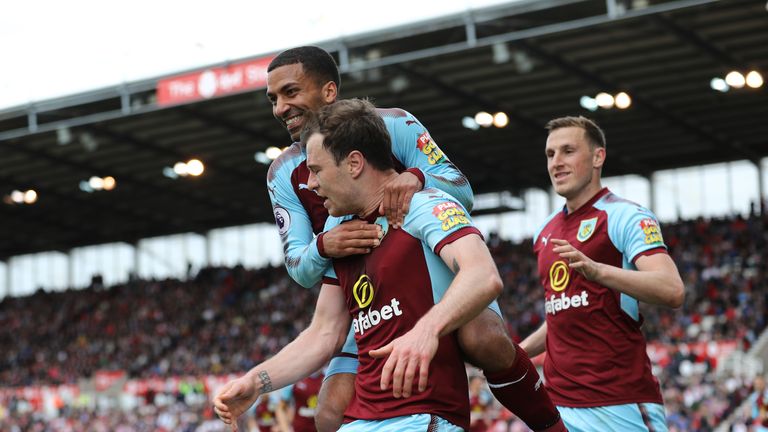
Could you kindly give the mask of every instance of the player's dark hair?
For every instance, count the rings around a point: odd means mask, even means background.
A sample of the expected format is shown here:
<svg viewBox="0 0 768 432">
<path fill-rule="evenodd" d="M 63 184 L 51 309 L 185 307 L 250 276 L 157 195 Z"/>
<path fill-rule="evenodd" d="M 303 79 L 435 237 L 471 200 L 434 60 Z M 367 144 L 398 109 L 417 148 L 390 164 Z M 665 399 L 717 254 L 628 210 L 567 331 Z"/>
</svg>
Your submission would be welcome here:
<svg viewBox="0 0 768 432">
<path fill-rule="evenodd" d="M 315 46 L 302 46 L 284 51 L 277 55 L 268 65 L 267 72 L 270 72 L 275 69 L 282 66 L 297 64 L 301 64 L 303 68 L 304 73 L 313 78 L 321 86 L 330 81 L 332 81 L 340 88 L 340 77 L 338 68 L 332 56 L 324 50 Z"/>
<path fill-rule="evenodd" d="M 310 113 L 301 135 L 301 140 L 304 144 L 315 132 L 324 135 L 323 147 L 331 153 L 337 165 L 353 151 L 358 150 L 371 166 L 381 171 L 394 169 L 394 163 L 392 158 L 390 137 L 383 119 L 378 114 L 373 104 L 367 100 L 361 99 L 345 99 L 323 107 L 315 113 Z"/>
<path fill-rule="evenodd" d="M 558 129 L 569 127 L 577 127 L 582 129 L 585 131 L 588 141 L 594 146 L 605 148 L 606 146 L 606 141 L 604 133 L 600 127 L 592 120 L 582 116 L 566 116 L 550 120 L 545 127 L 548 131 L 550 133 Z"/>
</svg>

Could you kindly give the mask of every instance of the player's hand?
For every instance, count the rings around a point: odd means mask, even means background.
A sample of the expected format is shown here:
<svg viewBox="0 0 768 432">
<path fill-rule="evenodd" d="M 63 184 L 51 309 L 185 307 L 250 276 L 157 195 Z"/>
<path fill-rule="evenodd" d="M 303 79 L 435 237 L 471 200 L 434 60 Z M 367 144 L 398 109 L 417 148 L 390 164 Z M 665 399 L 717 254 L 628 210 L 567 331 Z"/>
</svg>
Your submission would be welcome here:
<svg viewBox="0 0 768 432">
<path fill-rule="evenodd" d="M 426 390 L 428 379 L 429 366 L 436 353 L 439 342 L 438 335 L 427 331 L 417 324 L 413 329 L 381 348 L 370 351 L 369 355 L 375 358 L 383 358 L 388 357 L 383 369 L 380 384 L 382 390 L 387 390 L 391 382 L 394 398 L 411 396 L 413 389 L 413 383 L 418 372 L 418 391 L 422 392 Z"/>
<path fill-rule="evenodd" d="M 343 223 L 331 229 L 323 234 L 323 245 L 325 255 L 332 258 L 339 258 L 355 254 L 360 254 L 369 253 L 371 249 L 377 247 L 380 243 L 383 232 L 381 226 L 377 224 L 371 224 L 365 221 L 359 220 L 354 220 L 349 222 Z"/>
<path fill-rule="evenodd" d="M 573 246 L 568 241 L 561 239 L 550 239 L 554 246 L 553 248 L 553 252 L 558 253 L 560 257 L 565 259 L 568 263 L 569 268 L 573 269 L 579 272 L 587 279 L 591 281 L 596 280 L 600 268 L 600 264 L 592 260 Z"/>
<path fill-rule="evenodd" d="M 230 425 L 233 431 L 238 431 L 237 418 L 247 410 L 248 410 L 258 397 L 258 393 L 252 379 L 247 375 L 231 381 L 224 385 L 218 392 L 214 399 L 214 411 L 225 424 Z"/>
<path fill-rule="evenodd" d="M 403 172 L 385 185 L 383 198 L 378 211 L 386 217 L 391 228 L 398 228 L 402 226 L 405 215 L 408 213 L 411 200 L 414 194 L 424 187 L 417 176 L 409 172 Z"/>
</svg>

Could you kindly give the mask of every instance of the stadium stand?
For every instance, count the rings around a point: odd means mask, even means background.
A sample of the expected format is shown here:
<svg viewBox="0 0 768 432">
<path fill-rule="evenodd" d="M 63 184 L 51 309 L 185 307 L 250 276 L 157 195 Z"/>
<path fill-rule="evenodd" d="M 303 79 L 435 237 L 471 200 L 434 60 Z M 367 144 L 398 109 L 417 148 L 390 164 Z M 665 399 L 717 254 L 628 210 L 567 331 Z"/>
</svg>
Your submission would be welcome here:
<svg viewBox="0 0 768 432">
<path fill-rule="evenodd" d="M 207 399 L 218 381 L 209 378 L 246 370 L 289 342 L 308 324 L 317 290 L 303 290 L 290 280 L 281 266 L 250 270 L 240 267 L 207 267 L 188 280 L 134 280 L 106 289 L 97 276 L 87 289 L 53 293 L 41 291 L 24 298 L 5 298 L 0 305 L 0 353 L 1 400 L 6 412 L 0 411 L 0 430 L 210 430 Z M 685 221 L 663 226 L 667 242 L 686 283 L 686 302 L 680 310 L 644 308 L 644 327 L 655 372 L 662 384 L 671 431 L 711 431 L 750 395 L 752 377 L 715 373 L 718 365 L 729 353 L 747 350 L 765 329 L 768 218 L 756 217 Z M 500 300 L 513 336 L 518 340 L 542 324 L 543 300 L 536 276 L 536 264 L 528 241 L 517 245 L 491 234 L 487 240 L 506 286 Z M 124 371 L 115 378 L 134 399 L 129 403 L 95 397 L 86 390 L 106 371 Z M 521 427 L 512 416 L 492 406 L 493 430 Z M 55 397 L 45 397 L 47 386 L 59 386 Z M 56 413 L 56 419 L 46 423 L 46 413 Z M 750 414 L 739 416 L 741 423 L 748 423 Z"/>
<path fill-rule="evenodd" d="M 333 50 L 342 67 L 345 97 L 370 96 L 381 106 L 402 106 L 417 114 L 471 180 L 476 193 L 511 192 L 548 187 L 541 149 L 547 119 L 576 112 L 595 117 L 607 131 L 615 158 L 606 168 L 605 176 L 636 174 L 646 178 L 660 170 L 747 159 L 765 171 L 767 92 L 746 90 L 720 94 L 706 84 L 733 67 L 767 68 L 768 50 L 764 3 L 747 0 L 646 0 L 638 1 L 572 0 L 522 0 L 479 11 L 321 44 Z M 97 276 L 86 289 L 44 293 L 0 301 L 0 431 L 218 431 L 226 428 L 211 415 L 208 397 L 229 377 L 269 356 L 307 325 L 315 293 L 295 287 L 282 268 L 249 269 L 212 267 L 187 280 L 132 280 L 109 288 Z M 262 89 L 166 106 L 157 102 L 158 84 L 178 77 L 168 75 L 0 111 L 0 180 L 5 192 L 34 186 L 41 197 L 37 205 L 21 206 L 3 196 L 0 259 L 56 250 L 70 253 L 74 248 L 120 241 L 137 245 L 142 238 L 272 221 L 265 188 L 253 186 L 266 175 L 267 164 L 254 162 L 254 153 L 287 143 L 285 133 L 276 126 Z M 752 373 L 727 365 L 763 340 L 766 306 L 766 220 L 755 217 L 687 221 L 664 226 L 667 241 L 687 285 L 686 305 L 678 311 L 644 308 L 648 350 L 662 384 L 671 431 L 712 431 L 730 416 L 735 431 L 753 426 L 762 401 Z M 514 244 L 491 235 L 488 239 L 506 284 L 501 301 L 512 335 L 521 339 L 541 324 L 543 305 L 529 243 Z M 578 98 L 610 89 L 631 89 L 634 108 L 620 112 L 579 110 Z M 513 127 L 474 130 L 460 126 L 460 118 L 480 110 L 506 111 Z M 207 175 L 197 181 L 171 180 L 161 172 L 192 155 L 204 156 Z M 76 185 L 94 174 L 116 176 L 119 186 L 111 193 L 89 195 Z M 496 406 L 490 406 L 491 431 L 525 431 L 522 424 Z M 501 50 L 512 54 L 506 61 L 496 57 Z M 230 61 L 213 67 L 243 66 Z M 209 67 L 188 72 L 202 75 Z M 392 90 L 397 81 L 405 90 Z"/>
</svg>

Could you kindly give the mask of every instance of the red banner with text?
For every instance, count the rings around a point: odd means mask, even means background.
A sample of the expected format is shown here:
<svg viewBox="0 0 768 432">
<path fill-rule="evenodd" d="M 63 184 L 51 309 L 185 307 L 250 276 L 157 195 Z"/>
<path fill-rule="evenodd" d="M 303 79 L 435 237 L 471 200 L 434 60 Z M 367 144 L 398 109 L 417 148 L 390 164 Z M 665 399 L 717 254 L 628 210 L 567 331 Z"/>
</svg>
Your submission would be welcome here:
<svg viewBox="0 0 768 432">
<path fill-rule="evenodd" d="M 166 106 L 187 103 L 266 87 L 267 67 L 274 57 L 270 56 L 265 58 L 233 64 L 223 67 L 211 68 L 187 74 L 160 80 L 157 85 L 157 102 L 159 106 Z"/>
</svg>

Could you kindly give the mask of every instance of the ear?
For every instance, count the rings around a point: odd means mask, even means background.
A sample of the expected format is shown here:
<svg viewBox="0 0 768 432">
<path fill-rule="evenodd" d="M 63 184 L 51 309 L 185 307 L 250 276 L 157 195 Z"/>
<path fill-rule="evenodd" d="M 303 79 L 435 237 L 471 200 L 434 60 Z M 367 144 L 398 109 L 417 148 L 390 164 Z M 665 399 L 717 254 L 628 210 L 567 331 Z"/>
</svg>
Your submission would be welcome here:
<svg viewBox="0 0 768 432">
<path fill-rule="evenodd" d="M 354 179 L 358 178 L 361 175 L 366 163 L 366 161 L 361 152 L 357 150 L 353 150 L 347 157 L 345 161 L 346 163 L 346 168 L 351 177 Z"/>
<path fill-rule="evenodd" d="M 594 151 L 593 158 L 593 168 L 600 169 L 602 168 L 605 161 L 606 155 L 606 149 L 603 147 L 596 147 Z"/>
<path fill-rule="evenodd" d="M 336 83 L 332 81 L 329 81 L 322 87 L 321 92 L 324 101 L 328 104 L 335 102 L 338 96 L 338 89 Z"/>
</svg>

